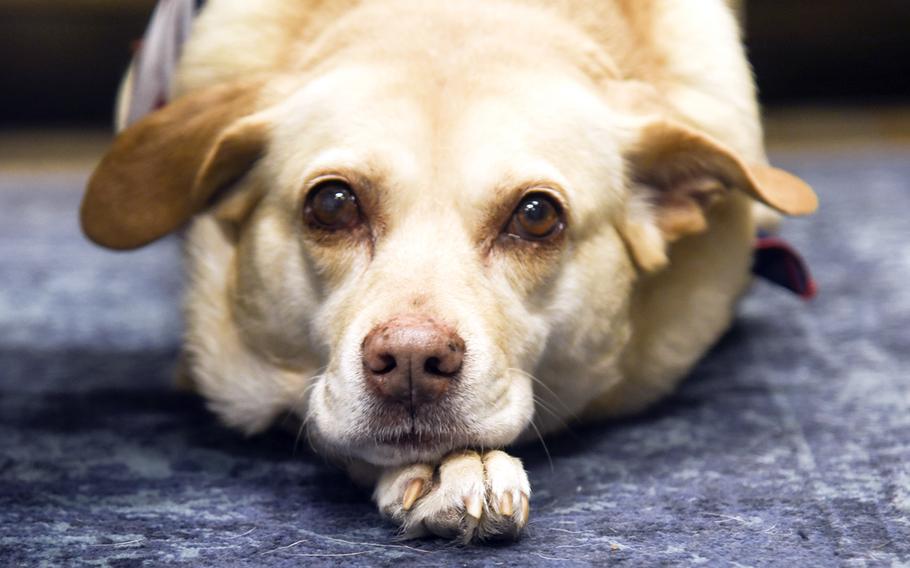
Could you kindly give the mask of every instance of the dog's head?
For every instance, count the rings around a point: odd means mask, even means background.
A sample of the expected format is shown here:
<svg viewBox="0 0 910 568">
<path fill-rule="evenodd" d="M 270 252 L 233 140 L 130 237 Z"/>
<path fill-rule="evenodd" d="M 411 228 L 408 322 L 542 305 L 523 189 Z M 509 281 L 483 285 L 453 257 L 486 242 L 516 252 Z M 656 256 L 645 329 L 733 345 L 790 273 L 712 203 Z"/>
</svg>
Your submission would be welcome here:
<svg viewBox="0 0 910 568">
<path fill-rule="evenodd" d="M 141 246 L 199 217 L 189 244 L 196 273 L 189 309 L 206 312 L 190 331 L 199 366 L 201 387 L 228 421 L 254 430 L 288 409 L 308 417 L 316 440 L 338 452 L 385 465 L 431 458 L 459 446 L 499 447 L 512 441 L 531 424 L 537 389 L 560 389 L 554 380 L 573 384 L 550 411 L 566 417 L 606 388 L 596 376 L 549 377 L 549 387 L 534 383 L 542 359 L 585 362 L 594 375 L 614 362 L 629 334 L 629 297 L 639 274 L 663 267 L 668 243 L 707 228 L 710 210 L 746 194 L 788 214 L 809 213 L 816 198 L 804 183 L 776 169 L 743 162 L 723 145 L 662 115 L 623 108 L 598 84 L 559 61 L 527 55 L 478 69 L 465 61 L 442 68 L 410 58 L 402 65 L 353 57 L 349 63 L 324 66 L 302 78 L 272 76 L 247 79 L 191 92 L 122 133 L 91 179 L 82 210 L 83 229 L 97 243 L 122 250 Z"/>
</svg>

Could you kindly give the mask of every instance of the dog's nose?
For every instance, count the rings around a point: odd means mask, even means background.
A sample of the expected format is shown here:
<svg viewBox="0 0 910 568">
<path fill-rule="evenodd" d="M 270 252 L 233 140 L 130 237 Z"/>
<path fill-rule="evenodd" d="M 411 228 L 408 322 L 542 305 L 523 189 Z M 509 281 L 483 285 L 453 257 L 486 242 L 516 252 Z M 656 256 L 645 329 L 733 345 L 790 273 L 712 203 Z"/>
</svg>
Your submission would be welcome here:
<svg viewBox="0 0 910 568">
<path fill-rule="evenodd" d="M 435 401 L 442 397 L 457 378 L 463 365 L 465 346 L 463 339 L 451 328 L 432 319 L 413 316 L 400 316 L 375 327 L 365 338 L 362 348 L 363 365 L 367 383 L 381 396 L 388 401 L 407 404 L 413 407 Z"/>
</svg>

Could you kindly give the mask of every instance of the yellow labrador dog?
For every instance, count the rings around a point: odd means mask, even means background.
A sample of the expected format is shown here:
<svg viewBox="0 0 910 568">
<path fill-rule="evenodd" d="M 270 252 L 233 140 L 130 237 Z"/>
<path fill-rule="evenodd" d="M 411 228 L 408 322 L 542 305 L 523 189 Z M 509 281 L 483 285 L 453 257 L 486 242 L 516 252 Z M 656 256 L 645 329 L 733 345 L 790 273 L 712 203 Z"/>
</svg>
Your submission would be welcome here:
<svg viewBox="0 0 910 568">
<path fill-rule="evenodd" d="M 737 300 L 749 283 L 755 201 L 792 216 L 813 212 L 817 197 L 803 181 L 766 163 L 752 79 L 730 7 L 722 0 L 469 0 L 442 3 L 423 0 L 211 0 L 198 18 L 179 65 L 173 101 L 122 132 L 91 178 L 81 213 L 84 230 L 95 242 L 114 249 L 138 248 L 189 223 L 186 240 L 188 271 L 186 356 L 192 383 L 226 423 L 252 434 L 290 411 L 302 418 L 315 447 L 349 465 L 358 479 L 371 481 L 379 509 L 411 536 L 429 533 L 471 540 L 517 535 L 528 521 L 531 489 L 521 463 L 503 451 L 512 443 L 557 430 L 574 416 L 595 419 L 638 411 L 669 392 L 729 325 Z"/>
</svg>

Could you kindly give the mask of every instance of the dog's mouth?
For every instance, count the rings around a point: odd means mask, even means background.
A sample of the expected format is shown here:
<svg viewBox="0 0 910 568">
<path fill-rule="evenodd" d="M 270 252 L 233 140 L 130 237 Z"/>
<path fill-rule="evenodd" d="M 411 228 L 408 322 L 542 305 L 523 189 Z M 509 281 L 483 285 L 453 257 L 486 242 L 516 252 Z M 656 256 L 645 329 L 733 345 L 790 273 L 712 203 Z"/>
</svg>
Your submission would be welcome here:
<svg viewBox="0 0 910 568">
<path fill-rule="evenodd" d="M 450 445 L 466 438 L 468 434 L 467 426 L 451 410 L 440 408 L 427 409 L 402 406 L 398 408 L 391 408 L 386 406 L 373 412 L 368 420 L 372 441 L 377 444 L 388 446 L 412 449 L 422 449 Z"/>
<path fill-rule="evenodd" d="M 388 446 L 398 447 L 406 449 L 424 449 L 444 445 L 453 441 L 451 439 L 438 433 L 430 432 L 415 432 L 411 431 L 397 434 L 385 434 L 377 436 L 374 440 L 377 444 Z"/>
<path fill-rule="evenodd" d="M 403 432 L 399 433 L 384 433 L 349 441 L 341 446 L 336 446 L 335 450 L 347 455 L 352 456 L 377 465 L 393 466 L 411 463 L 430 462 L 440 459 L 447 454 L 457 449 L 470 446 L 464 439 L 460 440 L 448 434 L 429 432 Z"/>
<path fill-rule="evenodd" d="M 377 463 L 401 463 L 425 461 L 437 459 L 456 449 L 468 446 L 473 437 L 464 421 L 456 418 L 454 412 L 436 408 L 431 412 L 426 409 L 413 410 L 383 407 L 375 410 L 365 421 L 359 440 L 353 441 L 352 448 L 364 458 Z"/>
<path fill-rule="evenodd" d="M 361 445 L 355 453 L 370 462 L 383 465 L 398 465 L 411 463 L 430 462 L 437 461 L 454 450 L 472 445 L 444 435 L 406 433 L 401 435 L 378 437 L 368 444 Z"/>
</svg>

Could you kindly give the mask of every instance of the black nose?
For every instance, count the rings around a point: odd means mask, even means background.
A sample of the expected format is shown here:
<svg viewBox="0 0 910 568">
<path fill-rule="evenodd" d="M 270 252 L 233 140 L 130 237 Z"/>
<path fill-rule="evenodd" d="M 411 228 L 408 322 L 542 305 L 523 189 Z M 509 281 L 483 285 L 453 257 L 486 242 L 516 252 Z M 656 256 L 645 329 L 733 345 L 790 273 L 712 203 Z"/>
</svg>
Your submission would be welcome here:
<svg viewBox="0 0 910 568">
<path fill-rule="evenodd" d="M 400 316 L 377 326 L 366 336 L 362 348 L 363 367 L 367 382 L 377 394 L 387 401 L 415 406 L 433 402 L 443 397 L 457 379 L 462 368 L 465 350 L 464 341 L 453 329 L 432 319 L 413 316 Z"/>
</svg>

